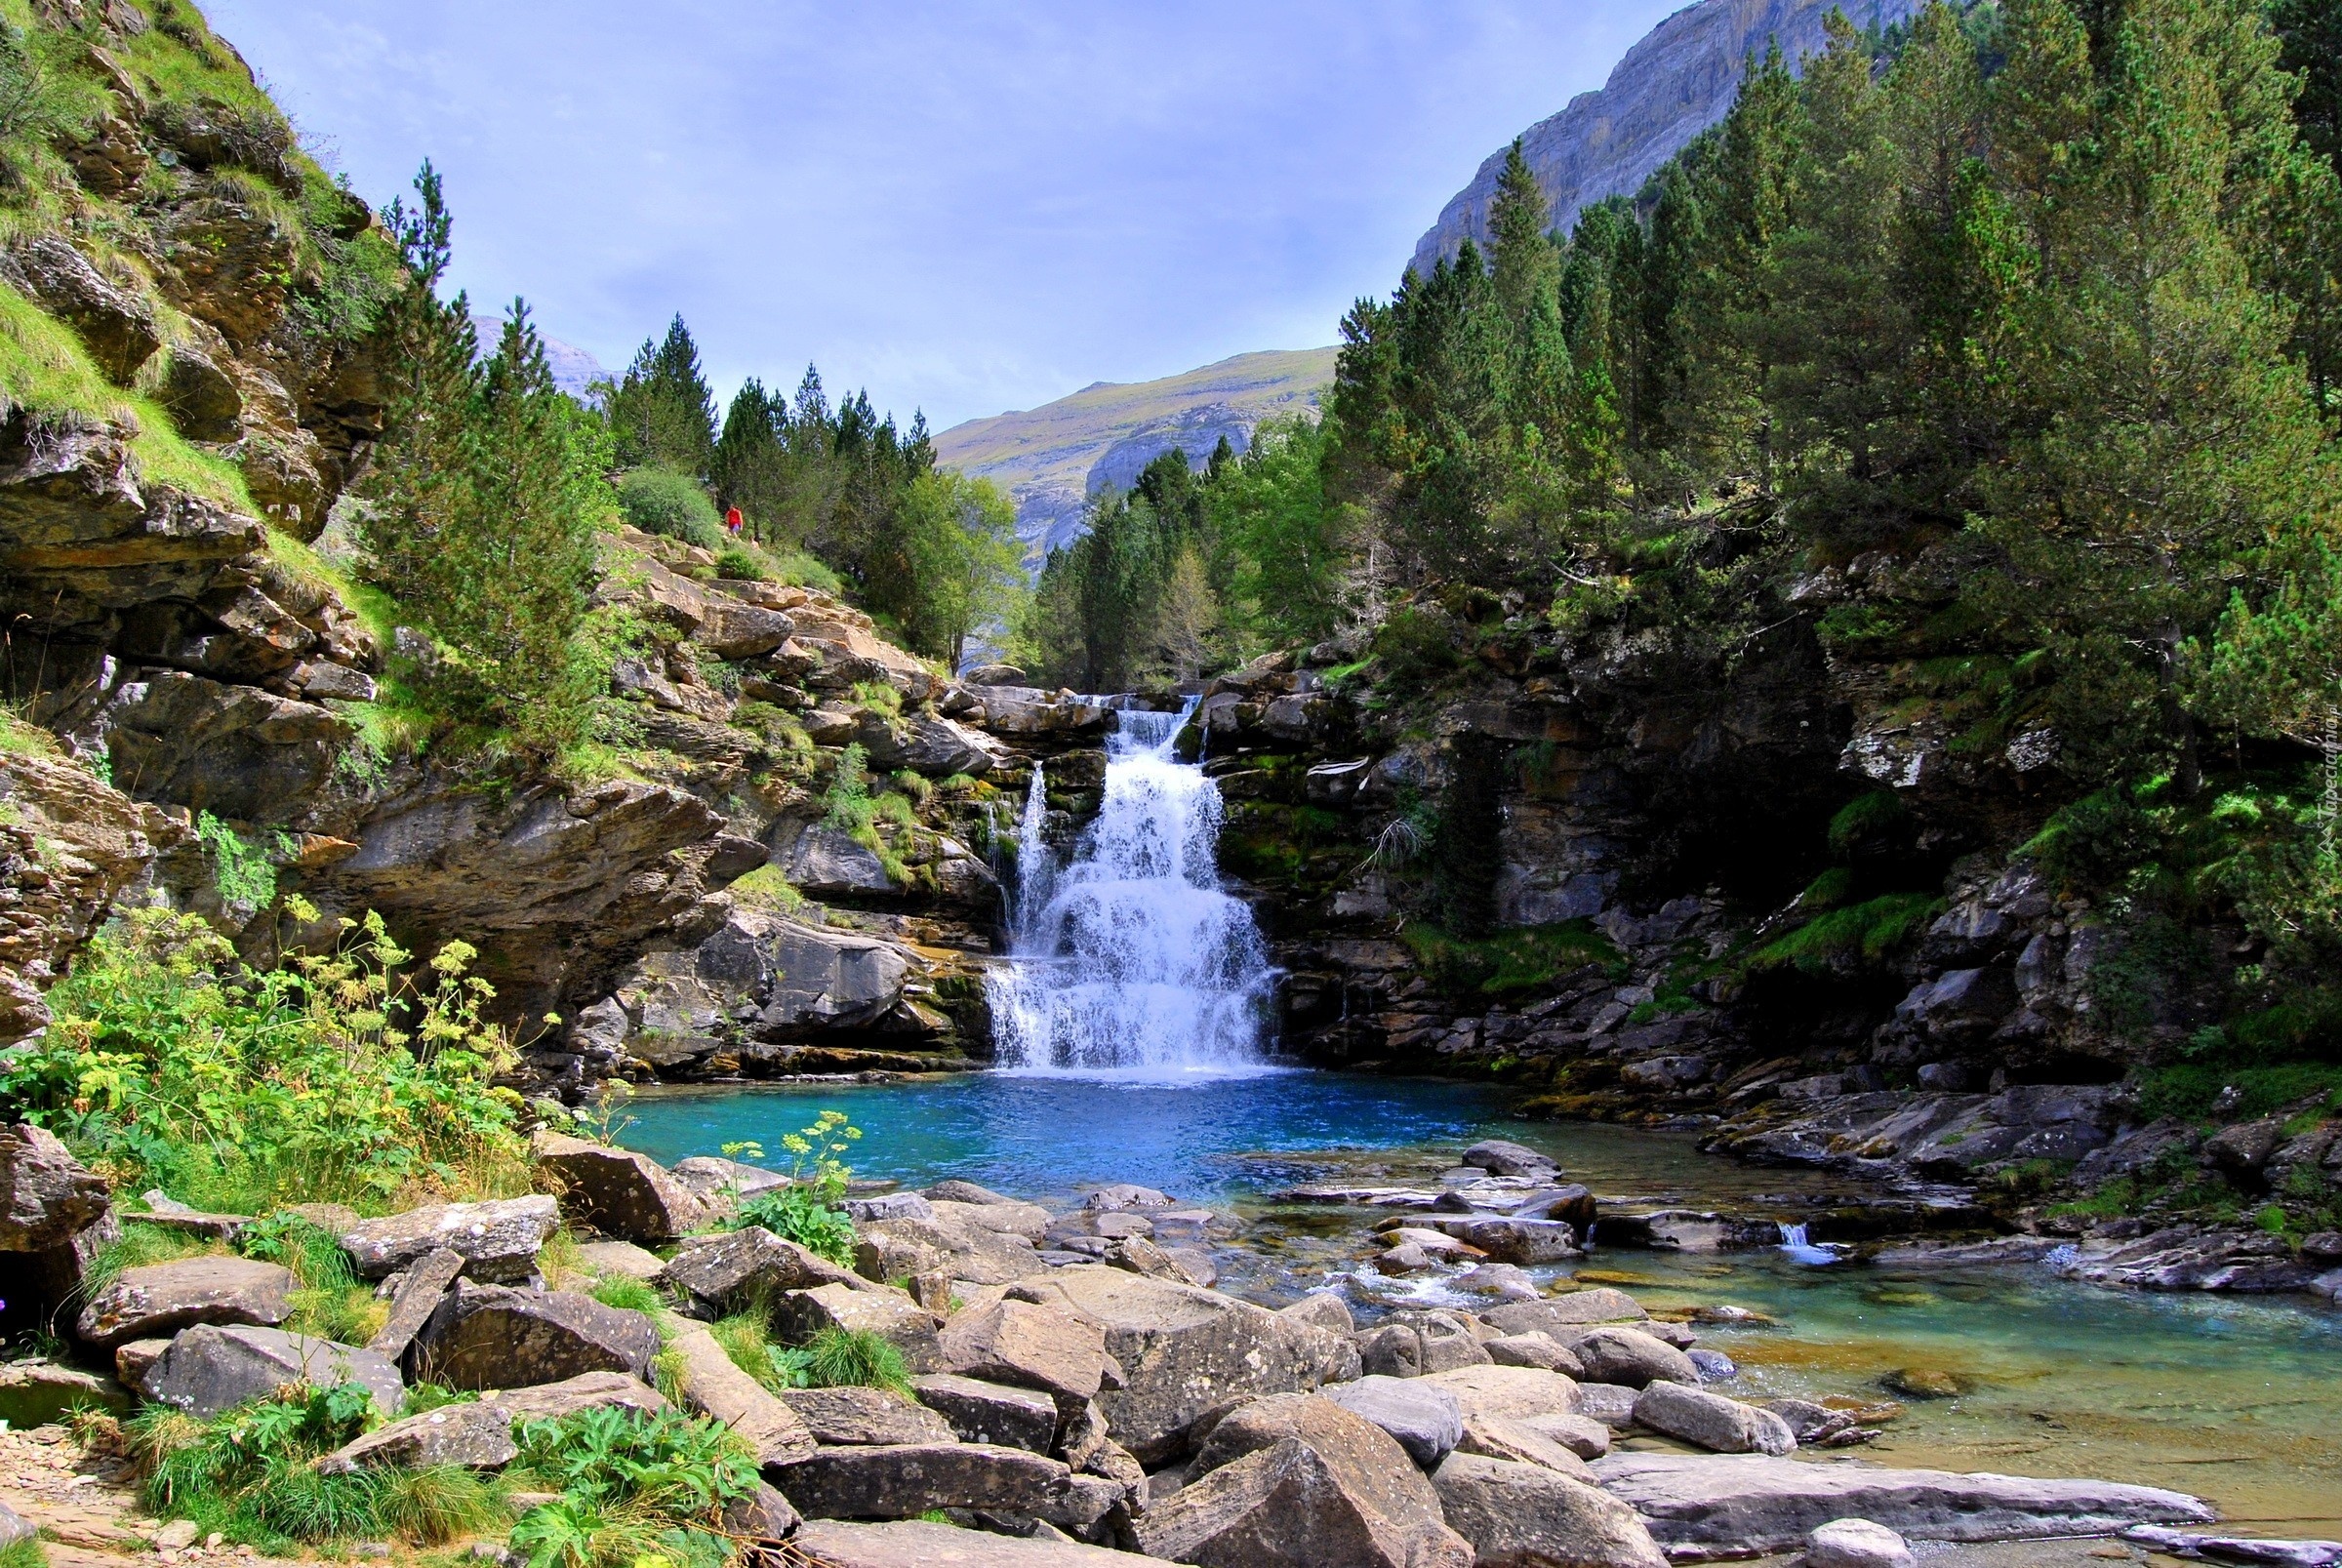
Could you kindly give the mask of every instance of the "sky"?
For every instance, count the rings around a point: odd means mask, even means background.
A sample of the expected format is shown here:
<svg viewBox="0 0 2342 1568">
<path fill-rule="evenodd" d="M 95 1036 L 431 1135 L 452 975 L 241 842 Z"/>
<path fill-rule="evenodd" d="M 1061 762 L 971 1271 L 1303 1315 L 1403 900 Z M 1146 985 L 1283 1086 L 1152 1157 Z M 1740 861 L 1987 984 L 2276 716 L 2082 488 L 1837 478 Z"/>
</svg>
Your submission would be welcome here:
<svg viewBox="0 0 2342 1568">
<path fill-rule="evenodd" d="M 543 328 L 617 369 L 680 310 L 721 396 L 749 375 L 792 386 L 810 360 L 832 393 L 858 385 L 905 419 L 920 408 L 934 427 L 1049 401 L 1094 382 L 1152 380 L 1250 350 L 1325 345 L 1353 299 L 1390 290 L 1420 235 L 1488 153 L 1602 78 L 1675 0 L 1118 0 L 815 5 L 789 0 L 207 0 L 207 15 L 257 69 L 321 158 L 378 205 L 402 192 L 425 156 L 442 171 L 456 225 L 454 280 L 489 310 L 524 295 Z"/>
</svg>

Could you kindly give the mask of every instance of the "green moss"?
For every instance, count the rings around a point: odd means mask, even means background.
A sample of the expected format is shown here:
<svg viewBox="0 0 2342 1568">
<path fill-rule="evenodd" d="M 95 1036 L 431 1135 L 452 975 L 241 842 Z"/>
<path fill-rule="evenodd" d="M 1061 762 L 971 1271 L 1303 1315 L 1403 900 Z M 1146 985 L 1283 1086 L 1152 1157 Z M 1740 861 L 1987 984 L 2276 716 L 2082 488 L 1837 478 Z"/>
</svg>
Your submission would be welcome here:
<svg viewBox="0 0 2342 1568">
<path fill-rule="evenodd" d="M 1427 922 L 1410 922 L 1399 935 L 1433 985 L 1452 995 L 1501 996 L 1545 987 L 1590 963 L 1623 973 L 1623 960 L 1615 945 L 1588 920 L 1577 920 L 1499 931 L 1482 940 L 1461 940 Z"/>
<path fill-rule="evenodd" d="M 2245 1119 L 2263 1116 L 2308 1100 L 2322 1100 L 2329 1110 L 2342 1110 L 2342 1065 L 2299 1063 L 2265 1066 L 2224 1067 L 2195 1062 L 2144 1069 L 2134 1075 L 2142 1115 L 2203 1120 L 2213 1116 L 2217 1106 L 2223 1118 Z M 2223 1097 L 2233 1088 L 2236 1097 L 2223 1103 Z"/>
<path fill-rule="evenodd" d="M 1865 843 L 1895 831 L 1907 818 L 1907 809 L 1901 798 L 1891 790 L 1878 790 L 1856 798 L 1838 811 L 1833 818 L 1828 829 L 1828 841 L 1833 854 L 1848 856 Z"/>
<path fill-rule="evenodd" d="M 1811 911 L 1822 911 L 1841 906 L 1851 899 L 1857 881 L 1851 868 L 1835 866 L 1825 870 L 1800 894 L 1797 902 L 1800 908 Z"/>
<path fill-rule="evenodd" d="M 1748 968 L 1758 970 L 1791 967 L 1817 975 L 1845 962 L 1876 964 L 1918 933 L 1944 908 L 1944 901 L 1933 893 L 1893 893 L 1850 906 L 1832 910 L 1756 949 L 1747 959 Z"/>
</svg>

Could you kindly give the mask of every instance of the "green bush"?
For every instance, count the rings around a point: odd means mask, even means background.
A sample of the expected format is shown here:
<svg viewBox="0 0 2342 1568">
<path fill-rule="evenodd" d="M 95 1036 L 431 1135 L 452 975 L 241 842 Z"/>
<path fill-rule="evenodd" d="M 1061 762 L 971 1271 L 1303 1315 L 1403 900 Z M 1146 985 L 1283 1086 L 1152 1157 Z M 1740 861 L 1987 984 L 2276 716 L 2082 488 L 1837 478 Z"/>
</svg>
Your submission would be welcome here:
<svg viewBox="0 0 2342 1568">
<path fill-rule="evenodd" d="M 359 1435 L 382 1418 L 368 1390 L 358 1384 L 332 1388 L 301 1387 L 285 1398 L 250 1402 L 206 1425 L 164 1405 L 151 1407 L 130 1423 L 127 1434 L 134 1453 L 146 1467 L 145 1501 L 159 1515 L 190 1518 L 201 1528 L 263 1548 L 390 1536 L 427 1547 L 493 1523 L 501 1511 L 494 1485 L 457 1466 L 408 1469 L 364 1469 L 342 1475 L 321 1474 L 314 1461 Z"/>
<path fill-rule="evenodd" d="M 1854 905 L 1827 911 L 1794 931 L 1764 945 L 1749 955 L 1748 967 L 1758 970 L 1788 967 L 1818 976 L 1840 964 L 1878 964 L 1941 912 L 1945 901 L 1930 892 L 1888 894 Z"/>
<path fill-rule="evenodd" d="M 727 544 L 717 552 L 716 569 L 719 578 L 731 580 L 756 582 L 769 581 L 771 574 L 753 553 L 735 544 Z"/>
<path fill-rule="evenodd" d="M 563 1493 L 559 1501 L 533 1508 L 515 1523 L 508 1541 L 536 1568 L 628 1568 L 649 1558 L 711 1568 L 730 1559 L 731 1546 L 720 1521 L 727 1505 L 754 1496 L 759 1480 L 755 1458 L 743 1441 L 721 1426 L 669 1411 L 650 1414 L 605 1406 L 551 1421 L 526 1423 L 519 1430 L 520 1457 L 511 1474 Z"/>
<path fill-rule="evenodd" d="M 686 475 L 658 467 L 637 467 L 626 472 L 618 483 L 619 502 L 626 522 L 643 532 L 675 539 L 710 550 L 723 550 L 727 542 L 717 510 L 699 483 Z"/>
<path fill-rule="evenodd" d="M 229 945 L 196 918 L 146 907 L 101 932 L 49 999 L 56 1020 L 40 1040 L 11 1057 L 0 1071 L 0 1109 L 54 1129 L 123 1190 L 159 1186 L 181 1200 L 219 1211 L 266 1214 L 294 1201 L 328 1200 L 382 1207 L 434 1192 L 526 1190 L 526 1148 L 516 1129 L 519 1098 L 491 1084 L 511 1057 L 507 1039 L 479 1015 L 492 990 L 466 972 L 474 950 L 451 941 L 418 973 L 376 916 L 345 924 L 350 944 L 339 952 L 263 972 L 243 967 Z"/>
<path fill-rule="evenodd" d="M 741 1203 L 723 1223 L 727 1228 L 762 1227 L 843 1266 L 851 1266 L 858 1237 L 851 1219 L 810 1187 L 794 1185 L 762 1192 Z"/>
</svg>

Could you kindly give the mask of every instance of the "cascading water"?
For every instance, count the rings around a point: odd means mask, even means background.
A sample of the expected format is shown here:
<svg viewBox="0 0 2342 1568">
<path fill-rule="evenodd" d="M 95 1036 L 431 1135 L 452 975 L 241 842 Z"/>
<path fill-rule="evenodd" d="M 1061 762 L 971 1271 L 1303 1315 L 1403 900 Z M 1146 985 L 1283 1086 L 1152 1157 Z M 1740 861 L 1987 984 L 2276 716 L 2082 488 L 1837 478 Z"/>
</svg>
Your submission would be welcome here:
<svg viewBox="0 0 2342 1568">
<path fill-rule="evenodd" d="M 1187 715 L 1124 710 L 1110 741 L 1102 811 L 1062 867 L 1044 839 L 1044 780 L 1037 766 L 1020 824 L 1018 881 L 1010 921 L 1010 960 L 988 979 L 998 1065 L 1005 1070 L 1169 1076 L 1260 1068 L 1262 1021 L 1274 975 L 1250 908 L 1221 889 L 1215 862 L 1222 811 L 1217 784 L 1170 753 Z"/>
</svg>

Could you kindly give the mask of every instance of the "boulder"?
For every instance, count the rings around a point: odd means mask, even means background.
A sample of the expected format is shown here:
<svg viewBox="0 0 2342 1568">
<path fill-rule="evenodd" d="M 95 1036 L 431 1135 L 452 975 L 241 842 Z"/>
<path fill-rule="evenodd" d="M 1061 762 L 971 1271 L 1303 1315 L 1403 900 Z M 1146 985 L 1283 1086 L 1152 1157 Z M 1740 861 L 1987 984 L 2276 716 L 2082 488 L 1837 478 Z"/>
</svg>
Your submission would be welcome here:
<svg viewBox="0 0 2342 1568">
<path fill-rule="evenodd" d="M 983 1203 L 952 1198 L 935 1198 L 931 1189 L 929 1197 L 938 1224 L 1017 1236 L 1037 1244 L 1046 1235 L 1053 1222 L 1049 1212 L 1040 1205 L 1005 1199 Z"/>
<path fill-rule="evenodd" d="M 646 1155 L 541 1129 L 531 1141 L 540 1186 L 559 1196 L 569 1218 L 619 1239 L 656 1244 L 668 1242 L 697 1228 L 707 1218 L 705 1206 L 687 1186 Z"/>
<path fill-rule="evenodd" d="M 417 1335 L 414 1350 L 419 1371 L 432 1380 L 459 1388 L 499 1389 L 554 1383 L 591 1372 L 617 1372 L 647 1380 L 662 1344 L 656 1326 L 646 1313 L 610 1307 L 582 1293 L 532 1291 L 462 1280 Z"/>
<path fill-rule="evenodd" d="M 980 1206 L 1000 1205 L 1014 1201 L 976 1184 L 958 1179 L 948 1179 L 931 1185 L 922 1190 L 922 1195 L 932 1201 L 942 1201 Z"/>
<path fill-rule="evenodd" d="M 939 1270 L 952 1278 L 979 1284 L 1003 1284 L 1048 1270 L 1030 1242 L 1017 1235 L 942 1221 L 909 1218 L 879 1220 L 864 1225 L 856 1253 L 857 1269 L 866 1279 L 886 1280 Z"/>
<path fill-rule="evenodd" d="M 1703 1384 L 1710 1384 L 1734 1381 L 1739 1377 L 1739 1368 L 1726 1353 L 1710 1348 L 1694 1347 L 1684 1351 L 1693 1364 Z"/>
<path fill-rule="evenodd" d="M 560 1223 L 559 1207 L 550 1195 L 536 1194 L 517 1198 L 429 1205 L 394 1216 L 361 1222 L 343 1234 L 341 1242 L 361 1277 L 378 1279 L 409 1266 L 425 1254 L 443 1247 L 462 1255 L 468 1279 L 489 1283 L 524 1280 L 536 1271 L 538 1253 Z"/>
<path fill-rule="evenodd" d="M 1716 1453 L 1756 1453 L 1779 1456 L 1797 1448 L 1797 1438 L 1781 1415 L 1705 1390 L 1672 1382 L 1654 1381 L 1637 1396 L 1633 1413 L 1636 1424 Z"/>
<path fill-rule="evenodd" d="M 1488 1139 L 1474 1145 L 1463 1153 L 1461 1164 L 1488 1171 L 1491 1175 L 1542 1178 L 1557 1174 L 1557 1162 L 1551 1157 L 1514 1142 L 1500 1139 Z"/>
<path fill-rule="evenodd" d="M 834 1568 L 1135 1568 L 1137 1559 L 1126 1553 L 1055 1539 L 1023 1539 L 925 1521 L 866 1523 L 809 1520 L 791 1540 L 813 1561 Z"/>
<path fill-rule="evenodd" d="M 1356 1347 L 1365 1373 L 1400 1377 L 1424 1376 L 1469 1366 L 1487 1364 L 1491 1359 L 1466 1316 L 1448 1311 L 1429 1311 L 1396 1316 L 1380 1326 L 1356 1337 Z"/>
<path fill-rule="evenodd" d="M 592 1372 L 558 1382 L 520 1388 L 485 1392 L 480 1403 L 499 1407 L 513 1422 L 551 1420 L 593 1408 L 616 1407 L 650 1414 L 672 1408 L 663 1394 L 640 1379 L 622 1373 Z"/>
<path fill-rule="evenodd" d="M 1436 1497 L 1397 1445 L 1371 1426 L 1323 1400 L 1301 1396 L 1276 1396 L 1318 1408 L 1263 1426 L 1263 1434 L 1286 1425 L 1303 1430 L 1232 1457 L 1157 1504 L 1132 1523 L 1136 1544 L 1149 1556 L 1224 1568 L 1471 1568 L 1472 1548 L 1441 1521 Z M 1336 1427 L 1322 1413 L 1337 1411 L 1346 1422 Z"/>
<path fill-rule="evenodd" d="M 517 1457 L 518 1449 L 511 1433 L 512 1414 L 500 1406 L 482 1402 L 451 1404 L 402 1419 L 361 1436 L 317 1462 L 316 1469 L 325 1474 L 348 1473 L 362 1467 L 417 1467 L 446 1464 L 477 1468 L 500 1468 Z"/>
<path fill-rule="evenodd" d="M 0 1503 L 0 1551 L 5 1551 L 26 1542 L 38 1541 L 38 1528 L 4 1503 Z M 45 1556 L 35 1556 L 34 1561 L 46 1561 Z"/>
<path fill-rule="evenodd" d="M 897 1191 L 869 1196 L 845 1199 L 843 1207 L 847 1216 L 858 1224 L 880 1221 L 908 1219 L 931 1221 L 935 1218 L 934 1210 L 923 1196 L 913 1191 Z"/>
<path fill-rule="evenodd" d="M 1790 1550 L 1820 1525 L 1847 1516 L 1868 1519 L 1913 1539 L 1968 1542 L 2111 1534 L 2136 1523 L 2208 1523 L 2217 1515 L 2200 1499 L 2157 1488 L 2088 1480 L 2065 1480 L 1884 1467 L 1851 1460 L 1821 1464 L 1758 1455 L 1695 1455 L 1638 1452 L 1612 1454 L 1593 1466 L 1604 1489 L 1634 1507 L 1659 1542 L 1687 1555 Z"/>
<path fill-rule="evenodd" d="M 1354 1319 L 1347 1302 L 1338 1291 L 1325 1290 L 1312 1293 L 1277 1310 L 1280 1315 L 1347 1336 L 1354 1331 Z"/>
<path fill-rule="evenodd" d="M 1059 1406 L 1051 1396 L 1037 1391 L 948 1373 L 921 1376 L 913 1380 L 913 1389 L 920 1402 L 943 1418 L 961 1441 L 1021 1448 L 1045 1454 L 1053 1448 L 1060 1424 Z"/>
<path fill-rule="evenodd" d="M 819 1444 L 854 1446 L 933 1444 L 959 1441 L 958 1435 L 942 1415 L 888 1390 L 861 1386 L 779 1390 L 775 1396 L 795 1413 Z"/>
<path fill-rule="evenodd" d="M 326 1388 L 353 1382 L 365 1387 L 384 1413 L 395 1416 L 405 1401 L 404 1385 L 397 1367 L 380 1355 L 358 1347 L 265 1327 L 200 1325 L 182 1331 L 146 1373 L 143 1386 L 152 1399 L 208 1421 L 235 1405 L 263 1396 L 288 1384 L 305 1383 Z"/>
<path fill-rule="evenodd" d="M 1575 1352 L 1545 1331 L 1535 1331 L 1524 1334 L 1502 1335 L 1481 1342 L 1483 1348 L 1496 1365 L 1527 1367 L 1560 1373 L 1574 1378 L 1583 1377 L 1585 1368 Z"/>
<path fill-rule="evenodd" d="M 1097 1321 L 1061 1308 L 1005 1299 L 953 1315 L 946 1324 L 937 1344 L 941 1370 L 986 1381 L 1035 1389 L 1049 1394 L 1064 1409 L 1091 1400 L 1103 1389 L 1122 1387 L 1122 1370 L 1107 1352 L 1105 1331 Z"/>
<path fill-rule="evenodd" d="M 787 1293 L 775 1305 L 774 1321 L 791 1341 L 801 1344 L 826 1329 L 871 1333 L 895 1346 L 911 1372 L 941 1371 L 936 1318 L 904 1291 L 858 1282 L 859 1288 L 834 1283 Z"/>
<path fill-rule="evenodd" d="M 679 1393 L 687 1407 L 733 1429 L 754 1452 L 761 1466 L 779 1463 L 812 1452 L 816 1440 L 795 1413 L 734 1363 L 706 1328 L 688 1322 L 677 1324 L 667 1347 Z"/>
<path fill-rule="evenodd" d="M 227 1256 L 202 1256 L 125 1269 L 84 1307 L 75 1324 L 80 1339 L 106 1349 L 132 1340 L 166 1336 L 197 1323 L 272 1327 L 285 1321 L 293 1311 L 287 1296 L 296 1283 L 291 1270 L 274 1264 Z"/>
<path fill-rule="evenodd" d="M 718 1156 L 690 1156 L 676 1162 L 669 1173 L 713 1213 L 727 1212 L 738 1200 L 790 1185 L 786 1175 Z"/>
<path fill-rule="evenodd" d="M 1593 1477 L 1583 1459 L 1570 1449 L 1519 1422 L 1475 1413 L 1465 1419 L 1455 1451 L 1478 1457 L 1533 1465 L 1592 1485 Z"/>
<path fill-rule="evenodd" d="M 49 313 L 72 325 L 97 365 L 116 385 L 130 385 L 138 371 L 163 341 L 153 309 L 140 295 L 112 284 L 71 242 L 53 234 L 19 240 L 13 252 L 0 255 L 0 277 L 39 302 Z"/>
<path fill-rule="evenodd" d="M 115 1375 L 120 1384 L 149 1400 L 153 1397 L 147 1387 L 148 1377 L 172 1343 L 169 1339 L 133 1340 L 115 1347 L 114 1355 Z"/>
<path fill-rule="evenodd" d="M 1094 1213 L 1110 1213 L 1137 1209 L 1155 1209 L 1171 1207 L 1176 1200 L 1160 1191 L 1132 1184 L 1115 1184 L 1094 1189 L 1084 1195 L 1081 1206 L 1084 1210 Z"/>
<path fill-rule="evenodd" d="M 1612 1440 L 1609 1426 L 1589 1414 L 1556 1414 L 1520 1418 L 1514 1423 L 1584 1460 L 1599 1458 L 1610 1450 Z M 1581 1397 L 1588 1387 L 1608 1387 L 1580 1385 Z"/>
<path fill-rule="evenodd" d="M 127 1415 L 130 1402 L 124 1384 L 99 1373 L 37 1358 L 0 1365 L 0 1422 L 22 1431 L 63 1418 L 76 1409 L 108 1410 Z M 135 1341 L 131 1344 L 152 1347 L 157 1356 L 168 1342 Z"/>
<path fill-rule="evenodd" d="M 836 1285 L 851 1289 L 867 1289 L 867 1282 L 854 1272 L 762 1227 L 747 1227 L 681 1249 L 667 1264 L 658 1281 L 685 1298 L 693 1310 L 711 1319 L 751 1299 L 823 1285 Z"/>
<path fill-rule="evenodd" d="M 1829 1521 L 1812 1531 L 1805 1541 L 1804 1568 L 1915 1568 L 1915 1558 L 1904 1539 L 1894 1531 L 1867 1519 L 1847 1518 Z"/>
<path fill-rule="evenodd" d="M 760 1480 L 753 1494 L 728 1503 L 719 1518 L 721 1529 L 737 1539 L 778 1542 L 794 1535 L 802 1522 L 801 1515 L 779 1490 Z"/>
<path fill-rule="evenodd" d="M 1476 1216 L 1458 1219 L 1427 1220 L 1423 1223 L 1497 1261 L 1523 1266 L 1581 1258 L 1577 1228 L 1564 1220 Z"/>
<path fill-rule="evenodd" d="M 1529 1423 L 1548 1416 L 1564 1416 L 1576 1413 L 1579 1402 L 1578 1385 L 1566 1375 L 1531 1368 L 1490 1365 L 1456 1369 L 1429 1376 L 1422 1381 L 1441 1388 L 1457 1400 L 1464 1417 L 1480 1416 Z"/>
<path fill-rule="evenodd" d="M 1657 1380 L 1695 1386 L 1700 1382 L 1698 1371 L 1683 1352 L 1639 1330 L 1620 1327 L 1595 1329 L 1577 1338 L 1571 1347 L 1584 1367 L 1588 1380 L 1640 1388 Z"/>
<path fill-rule="evenodd" d="M 1022 1288 L 1044 1289 L 1104 1328 L 1106 1352 L 1122 1371 L 1123 1387 L 1096 1396 L 1114 1439 L 1144 1464 L 1158 1463 L 1188 1449 L 1190 1427 L 1207 1410 L 1246 1396 L 1312 1389 L 1346 1367 L 1350 1343 L 1333 1333 L 1227 1296 L 1103 1266 L 1073 1266 L 1060 1269 L 1042 1285 Z"/>
<path fill-rule="evenodd" d="M 1666 1568 L 1668 1559 L 1635 1510 L 1596 1488 L 1542 1467 L 1458 1453 L 1445 1461 L 1432 1478 L 1447 1522 L 1472 1543 L 1481 1568 Z"/>
<path fill-rule="evenodd" d="M 42 1128 L 26 1123 L 0 1127 L 0 1253 L 46 1252 L 65 1244 L 109 1213 L 111 1191 L 103 1179 L 82 1166 L 55 1135 Z"/>
<path fill-rule="evenodd" d="M 404 1274 L 383 1327 L 369 1343 L 368 1348 L 393 1361 L 401 1359 L 464 1266 L 464 1258 L 451 1249 L 439 1248 L 418 1260 Z"/>
<path fill-rule="evenodd" d="M 666 1266 L 666 1262 L 641 1246 L 626 1241 L 585 1242 L 578 1247 L 578 1261 L 583 1268 L 593 1275 L 610 1278 L 631 1278 L 649 1282 L 662 1278 Z"/>
<path fill-rule="evenodd" d="M 957 1508 L 1032 1515 L 1050 1510 L 1069 1490 L 1072 1472 L 1062 1462 L 1017 1448 L 949 1442 L 925 1444 L 825 1448 L 773 1467 L 772 1478 L 803 1513 L 812 1518 L 914 1518 L 935 1509 Z"/>
<path fill-rule="evenodd" d="M 1576 1332 L 1592 1325 L 1647 1319 L 1647 1314 L 1634 1299 L 1622 1291 L 1601 1287 L 1532 1302 L 1506 1303 L 1483 1313 L 1488 1322 L 1506 1334 L 1545 1331 L 1566 1344 L 1576 1337 Z"/>
<path fill-rule="evenodd" d="M 1396 1441 L 1418 1467 L 1430 1470 L 1455 1449 L 1463 1434 L 1463 1412 L 1453 1392 L 1421 1380 L 1369 1376 L 1354 1382 L 1324 1386 L 1323 1396 L 1374 1425 Z"/>
</svg>

